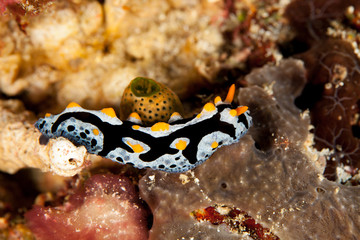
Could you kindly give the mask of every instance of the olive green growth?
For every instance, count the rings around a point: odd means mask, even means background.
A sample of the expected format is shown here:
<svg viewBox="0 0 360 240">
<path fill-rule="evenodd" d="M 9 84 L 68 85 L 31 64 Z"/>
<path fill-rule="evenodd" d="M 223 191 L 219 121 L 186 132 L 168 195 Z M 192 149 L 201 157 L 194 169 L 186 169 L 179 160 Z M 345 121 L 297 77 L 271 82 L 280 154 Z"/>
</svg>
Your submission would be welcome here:
<svg viewBox="0 0 360 240">
<path fill-rule="evenodd" d="M 132 93 L 133 93 L 138 97 L 147 97 L 152 95 L 160 91 L 160 87 L 159 87 L 158 83 L 151 79 L 142 77 L 136 77 L 130 84 Z"/>
</svg>

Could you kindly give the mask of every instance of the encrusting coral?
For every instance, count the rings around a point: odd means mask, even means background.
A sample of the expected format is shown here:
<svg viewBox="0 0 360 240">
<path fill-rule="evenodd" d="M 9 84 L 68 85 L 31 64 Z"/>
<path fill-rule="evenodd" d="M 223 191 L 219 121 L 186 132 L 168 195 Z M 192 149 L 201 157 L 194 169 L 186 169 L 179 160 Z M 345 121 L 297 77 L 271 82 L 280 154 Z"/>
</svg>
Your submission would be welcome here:
<svg viewBox="0 0 360 240">
<path fill-rule="evenodd" d="M 245 78 L 250 86 L 240 90 L 238 97 L 239 103 L 249 105 L 254 119 L 254 128 L 240 142 L 216 152 L 213 157 L 193 171 L 182 174 L 172 174 L 150 171 L 141 179 L 139 187 L 142 198 L 148 203 L 154 215 L 154 223 L 150 233 L 150 239 L 179 239 L 183 238 L 206 239 L 248 239 L 246 234 L 240 235 L 233 233 L 223 225 L 212 225 L 205 222 L 199 223 L 189 214 L 198 209 L 204 209 L 212 205 L 235 207 L 246 212 L 260 224 L 282 239 L 356 239 L 360 232 L 360 188 L 341 185 L 326 179 L 322 176 L 323 164 L 319 164 L 323 159 L 319 153 L 309 147 L 309 117 L 298 110 L 293 103 L 305 84 L 305 71 L 302 62 L 297 60 L 287 60 L 281 62 L 279 66 L 267 66 L 253 72 Z"/>
<path fill-rule="evenodd" d="M 73 176 L 80 172 L 86 165 L 87 154 L 85 147 L 76 147 L 71 142 L 66 139 L 62 138 L 51 140 L 46 144 L 40 144 L 41 135 L 32 124 L 35 118 L 29 111 L 26 111 L 22 103 L 17 100 L 0 100 L 0 117 L 0 170 L 9 173 L 14 173 L 22 168 L 29 167 L 38 168 L 44 171 L 51 171 L 62 176 Z"/>
</svg>

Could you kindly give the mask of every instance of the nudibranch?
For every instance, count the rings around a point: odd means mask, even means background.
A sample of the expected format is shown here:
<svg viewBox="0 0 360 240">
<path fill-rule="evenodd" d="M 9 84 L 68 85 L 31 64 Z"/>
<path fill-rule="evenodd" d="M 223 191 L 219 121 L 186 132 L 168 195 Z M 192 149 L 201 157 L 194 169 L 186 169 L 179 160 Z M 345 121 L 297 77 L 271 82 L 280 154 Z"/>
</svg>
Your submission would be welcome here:
<svg viewBox="0 0 360 240">
<path fill-rule="evenodd" d="M 139 114 L 133 112 L 126 121 L 120 121 L 113 108 L 106 108 L 99 111 L 84 109 L 75 103 L 70 103 L 62 113 L 56 115 L 46 114 L 45 118 L 40 119 L 34 124 L 47 138 L 65 137 L 75 144 L 85 146 L 89 153 L 96 154 L 123 164 L 130 164 L 137 168 L 150 168 L 170 172 L 183 172 L 194 168 L 205 161 L 220 147 L 237 142 L 248 130 L 253 123 L 247 106 L 232 107 L 232 103 L 235 91 L 235 85 L 231 85 L 226 98 L 223 102 L 219 96 L 215 98 L 214 103 L 210 102 L 205 105 L 200 113 L 184 120 L 178 112 L 173 112 L 168 122 L 158 122 L 148 127 L 143 125 Z"/>
<path fill-rule="evenodd" d="M 133 112 L 138 113 L 144 125 L 148 126 L 160 121 L 168 121 L 170 117 L 173 112 L 177 112 L 183 115 L 183 108 L 179 98 L 173 91 L 164 85 L 151 79 L 142 77 L 137 77 L 132 81 L 124 91 L 120 104 L 120 111 L 121 117 L 127 117 Z"/>
</svg>

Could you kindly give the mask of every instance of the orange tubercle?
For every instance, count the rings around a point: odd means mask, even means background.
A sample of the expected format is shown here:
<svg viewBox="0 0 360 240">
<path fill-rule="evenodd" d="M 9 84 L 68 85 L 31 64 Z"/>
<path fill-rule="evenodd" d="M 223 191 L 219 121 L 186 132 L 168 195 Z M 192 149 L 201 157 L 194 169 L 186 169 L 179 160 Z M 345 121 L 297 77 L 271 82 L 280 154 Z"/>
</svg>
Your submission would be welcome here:
<svg viewBox="0 0 360 240">
<path fill-rule="evenodd" d="M 248 107 L 246 106 L 241 106 L 237 108 L 236 107 L 237 114 L 238 116 L 242 114 L 248 110 Z"/>
<path fill-rule="evenodd" d="M 141 120 L 141 118 L 138 113 L 134 112 L 132 112 L 129 116 L 129 118 L 135 118 L 133 119 Z"/>
<path fill-rule="evenodd" d="M 132 148 L 135 153 L 140 153 L 144 151 L 144 148 L 139 144 L 132 144 L 128 141 L 127 140 L 127 144 Z"/>
<path fill-rule="evenodd" d="M 215 105 L 217 105 L 217 104 L 222 102 L 222 100 L 220 96 L 217 96 L 214 100 Z"/>
<path fill-rule="evenodd" d="M 99 130 L 97 129 L 93 129 L 94 136 L 95 135 L 99 135 Z"/>
<path fill-rule="evenodd" d="M 187 144 L 187 142 L 183 140 L 179 140 L 175 145 L 176 149 L 180 150 L 184 150 L 186 148 Z"/>
<path fill-rule="evenodd" d="M 155 123 L 151 128 L 152 131 L 165 131 L 169 130 L 169 124 L 164 122 L 157 122 L 159 123 Z"/>
<path fill-rule="evenodd" d="M 235 84 L 232 84 L 229 89 L 227 96 L 225 100 L 226 103 L 231 103 L 233 100 L 235 92 Z"/>
<path fill-rule="evenodd" d="M 212 148 L 214 149 L 218 147 L 218 142 L 216 141 L 214 141 L 211 145 Z"/>
<path fill-rule="evenodd" d="M 116 117 L 116 114 L 113 108 L 105 108 L 100 111 L 102 112 L 109 116 L 113 118 Z"/>
<path fill-rule="evenodd" d="M 171 116 L 170 117 L 170 118 L 180 116 L 181 118 L 181 115 L 177 112 L 173 112 Z"/>
<path fill-rule="evenodd" d="M 237 111 L 238 110 L 233 109 L 229 111 L 229 114 L 233 117 L 238 116 Z"/>
<path fill-rule="evenodd" d="M 140 128 L 140 126 L 138 125 L 134 125 L 131 127 L 135 130 L 141 129 Z"/>
<path fill-rule="evenodd" d="M 205 104 L 203 109 L 208 112 L 210 112 L 216 110 L 216 108 L 214 104 L 209 102 L 210 103 Z"/>
<path fill-rule="evenodd" d="M 72 102 L 68 104 L 66 108 L 80 107 L 82 107 L 80 105 L 74 102 Z"/>
</svg>

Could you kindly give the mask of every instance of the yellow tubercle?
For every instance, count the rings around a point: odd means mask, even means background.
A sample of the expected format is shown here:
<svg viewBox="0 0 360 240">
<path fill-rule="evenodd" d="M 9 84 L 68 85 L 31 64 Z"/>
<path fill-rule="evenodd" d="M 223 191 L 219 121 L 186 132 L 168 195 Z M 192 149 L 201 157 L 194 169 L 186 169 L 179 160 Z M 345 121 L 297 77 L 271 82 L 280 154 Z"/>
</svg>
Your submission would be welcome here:
<svg viewBox="0 0 360 240">
<path fill-rule="evenodd" d="M 46 117 L 50 117 L 52 115 L 50 113 L 46 113 L 45 116 Z"/>
<path fill-rule="evenodd" d="M 135 130 L 141 129 L 140 128 L 140 126 L 138 125 L 134 125 L 131 127 Z"/>
<path fill-rule="evenodd" d="M 237 116 L 238 114 L 237 115 L 237 110 L 233 109 L 229 111 L 229 114 L 233 117 Z"/>
<path fill-rule="evenodd" d="M 238 116 L 242 114 L 248 110 L 248 107 L 246 106 L 241 106 L 237 108 L 236 107 L 237 114 Z"/>
<path fill-rule="evenodd" d="M 215 105 L 217 105 L 217 104 L 222 102 L 222 100 L 220 96 L 217 96 L 214 100 Z"/>
<path fill-rule="evenodd" d="M 140 153 L 144 151 L 144 148 L 139 144 L 132 144 L 128 141 L 127 140 L 127 144 L 132 148 L 135 153 Z"/>
<path fill-rule="evenodd" d="M 141 121 L 141 118 L 138 113 L 134 112 L 132 112 L 129 116 L 129 118 L 133 118 Z"/>
<path fill-rule="evenodd" d="M 78 107 L 82 107 L 80 105 L 74 102 L 72 102 L 68 104 L 66 108 L 71 108 Z"/>
<path fill-rule="evenodd" d="M 211 146 L 213 149 L 218 147 L 218 142 L 214 141 L 211 145 Z"/>
<path fill-rule="evenodd" d="M 109 116 L 110 117 L 114 118 L 115 116 L 116 118 L 116 114 L 113 108 L 105 108 L 100 111 L 102 112 Z"/>
<path fill-rule="evenodd" d="M 99 135 L 99 130 L 98 129 L 94 129 L 92 130 L 94 135 Z"/>
<path fill-rule="evenodd" d="M 187 144 L 187 142 L 183 140 L 179 140 L 175 145 L 176 149 L 180 150 L 184 150 L 186 148 Z"/>
<path fill-rule="evenodd" d="M 170 117 L 170 118 L 180 116 L 181 118 L 181 115 L 177 112 L 173 112 L 171 116 Z"/>
<path fill-rule="evenodd" d="M 231 103 L 233 100 L 235 93 L 235 84 L 232 84 L 229 89 L 227 96 L 225 100 L 226 103 Z"/>
<path fill-rule="evenodd" d="M 210 103 L 205 104 L 204 108 L 202 109 L 209 112 L 217 110 L 216 109 L 216 108 L 214 104 L 209 102 Z"/>
<path fill-rule="evenodd" d="M 152 131 L 165 131 L 169 130 L 169 124 L 164 122 L 157 122 L 159 123 L 155 123 L 151 128 Z"/>
</svg>

